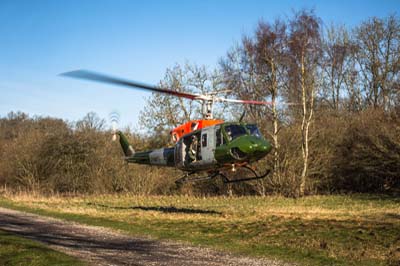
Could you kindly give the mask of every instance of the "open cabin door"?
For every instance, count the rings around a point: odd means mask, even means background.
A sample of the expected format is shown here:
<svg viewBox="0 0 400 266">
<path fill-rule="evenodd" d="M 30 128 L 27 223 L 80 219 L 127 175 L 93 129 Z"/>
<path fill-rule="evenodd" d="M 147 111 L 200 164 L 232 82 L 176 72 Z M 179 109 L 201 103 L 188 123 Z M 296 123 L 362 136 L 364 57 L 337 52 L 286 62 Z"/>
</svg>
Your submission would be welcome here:
<svg viewBox="0 0 400 266">
<path fill-rule="evenodd" d="M 199 131 L 186 135 L 180 139 L 177 143 L 175 147 L 175 164 L 177 168 L 184 170 L 198 170 L 206 168 L 215 163 L 215 157 L 214 155 L 216 142 L 215 133 L 215 127 L 208 127 Z"/>
</svg>

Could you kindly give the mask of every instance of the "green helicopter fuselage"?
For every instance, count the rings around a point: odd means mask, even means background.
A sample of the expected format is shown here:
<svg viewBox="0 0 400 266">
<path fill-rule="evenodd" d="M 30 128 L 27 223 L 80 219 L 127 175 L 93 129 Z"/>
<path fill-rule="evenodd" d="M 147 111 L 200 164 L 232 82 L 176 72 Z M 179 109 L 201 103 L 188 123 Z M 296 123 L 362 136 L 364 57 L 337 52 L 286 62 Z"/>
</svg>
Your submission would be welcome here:
<svg viewBox="0 0 400 266">
<path fill-rule="evenodd" d="M 215 170 L 228 165 L 242 165 L 256 161 L 266 156 L 272 149 L 271 145 L 262 135 L 255 124 L 239 123 L 235 123 L 227 122 L 203 128 L 189 133 L 181 137 L 177 142 L 174 147 L 170 147 L 140 152 L 134 152 L 127 139 L 121 132 L 118 132 L 120 139 L 120 143 L 124 152 L 126 161 L 130 163 L 175 167 L 181 170 L 193 172 L 208 170 Z"/>
</svg>

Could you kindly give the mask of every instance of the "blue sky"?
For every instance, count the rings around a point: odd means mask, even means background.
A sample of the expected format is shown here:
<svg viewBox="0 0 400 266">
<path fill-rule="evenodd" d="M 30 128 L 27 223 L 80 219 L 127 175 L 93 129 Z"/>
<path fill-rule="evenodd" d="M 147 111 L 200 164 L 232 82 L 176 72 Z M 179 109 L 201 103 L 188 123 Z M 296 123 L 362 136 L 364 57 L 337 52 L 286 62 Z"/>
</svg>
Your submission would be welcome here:
<svg viewBox="0 0 400 266">
<path fill-rule="evenodd" d="M 82 68 L 111 74 L 156 85 L 164 75 L 166 68 L 171 67 L 176 63 L 190 62 L 211 67 L 216 66 L 219 59 L 245 34 L 251 34 L 260 18 L 270 21 L 278 17 L 284 18 L 292 16 L 293 10 L 313 7 L 326 26 L 333 22 L 354 26 L 371 16 L 383 17 L 400 11 L 400 0 L 394 1 L 322 1 L 261 1 L 245 0 L 153 1 L 93 0 L 77 1 L 71 0 L 31 1 L 1 0 L 0 8 L 0 116 L 5 116 L 8 112 L 20 110 L 33 115 L 60 117 L 71 121 L 82 118 L 86 113 L 93 111 L 106 119 L 111 111 L 116 110 L 120 113 L 122 126 L 136 126 L 139 114 L 149 93 L 59 77 L 59 73 Z"/>
</svg>

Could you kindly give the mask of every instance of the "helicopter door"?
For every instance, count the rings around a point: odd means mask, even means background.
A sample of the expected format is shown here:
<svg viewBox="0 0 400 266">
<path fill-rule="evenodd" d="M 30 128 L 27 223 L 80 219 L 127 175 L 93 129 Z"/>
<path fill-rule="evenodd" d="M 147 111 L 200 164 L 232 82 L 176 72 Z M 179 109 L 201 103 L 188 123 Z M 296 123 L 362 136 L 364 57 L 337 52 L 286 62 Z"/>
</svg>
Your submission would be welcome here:
<svg viewBox="0 0 400 266">
<path fill-rule="evenodd" d="M 215 146 L 215 142 L 214 131 L 215 131 L 214 127 L 210 127 L 202 130 L 201 139 L 201 150 L 202 162 L 206 164 L 210 164 L 214 162 L 215 159 L 214 154 Z"/>
</svg>

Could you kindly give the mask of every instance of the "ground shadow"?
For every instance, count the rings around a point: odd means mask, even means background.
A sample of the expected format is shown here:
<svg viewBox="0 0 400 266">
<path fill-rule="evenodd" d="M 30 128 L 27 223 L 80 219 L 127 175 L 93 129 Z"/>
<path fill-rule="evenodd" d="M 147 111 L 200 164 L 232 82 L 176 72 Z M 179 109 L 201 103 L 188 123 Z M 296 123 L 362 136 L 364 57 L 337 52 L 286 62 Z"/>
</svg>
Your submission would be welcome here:
<svg viewBox="0 0 400 266">
<path fill-rule="evenodd" d="M 384 215 L 389 218 L 398 219 L 400 222 L 400 214 L 392 213 L 388 213 Z"/>
<path fill-rule="evenodd" d="M 367 201 L 379 201 L 383 203 L 387 202 L 390 203 L 390 202 L 395 203 L 400 203 L 400 193 L 386 194 L 378 194 L 360 193 L 357 193 L 353 194 L 349 194 L 349 196 L 353 199 Z"/>
<path fill-rule="evenodd" d="M 150 239 L 143 239 L 132 237 L 121 236 L 101 231 L 83 229 L 78 226 L 72 224 L 56 221 L 39 220 L 34 217 L 27 217 L 23 214 L 2 214 L 0 217 L 0 230 L 11 233 L 33 240 L 56 247 L 66 248 L 70 255 L 86 260 L 90 258 L 91 261 L 93 258 L 95 263 L 100 262 L 107 262 L 107 265 L 174 265 L 178 256 L 181 260 L 182 265 L 190 265 L 190 258 L 180 255 L 179 246 L 173 243 L 166 245 L 160 242 Z M 159 261 L 167 263 L 165 264 L 158 264 Z"/>
<path fill-rule="evenodd" d="M 95 206 L 103 208 L 107 208 L 119 210 L 129 210 L 129 209 L 133 210 L 154 211 L 156 211 L 166 213 L 174 213 L 195 214 L 205 214 L 218 215 L 222 215 L 222 212 L 211 210 L 194 209 L 190 208 L 177 208 L 173 206 L 167 206 L 169 207 L 163 206 L 126 206 L 128 207 L 120 206 L 113 206 L 102 204 L 91 203 L 87 203 L 87 205 Z"/>
</svg>

